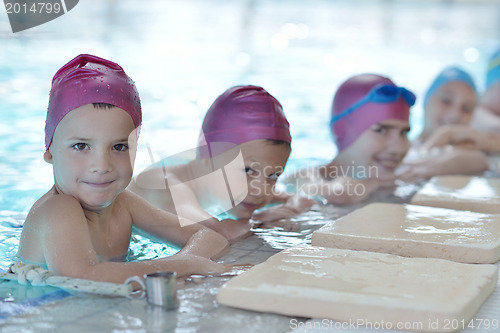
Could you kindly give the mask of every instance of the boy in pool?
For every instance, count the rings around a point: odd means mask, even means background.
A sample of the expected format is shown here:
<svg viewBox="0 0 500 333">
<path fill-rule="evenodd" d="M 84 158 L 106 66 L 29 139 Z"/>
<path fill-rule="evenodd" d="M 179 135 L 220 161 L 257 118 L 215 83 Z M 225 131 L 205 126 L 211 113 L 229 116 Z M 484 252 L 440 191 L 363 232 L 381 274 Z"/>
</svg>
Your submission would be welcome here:
<svg viewBox="0 0 500 333">
<path fill-rule="evenodd" d="M 288 123 L 280 103 L 262 87 L 248 85 L 229 88 L 213 102 L 204 119 L 197 152 L 197 158 L 183 165 L 166 167 L 156 164 L 144 171 L 130 184 L 129 189 L 143 197 L 159 208 L 185 217 L 189 220 L 198 221 L 224 235 L 232 242 L 249 234 L 251 225 L 250 218 L 264 222 L 293 216 L 309 208 L 315 202 L 307 198 L 275 191 L 275 185 L 287 162 L 291 149 L 291 138 Z M 258 213 L 253 212 L 271 203 L 281 204 Z M 159 189 L 155 184 L 165 184 L 165 179 L 169 185 Z M 218 178 L 203 177 L 207 175 L 214 176 L 218 173 L 222 176 Z M 222 221 L 214 218 L 222 213 Z"/>
<path fill-rule="evenodd" d="M 299 170 L 285 181 L 294 186 L 297 190 L 313 196 L 321 196 L 333 204 L 342 205 L 354 204 L 364 201 L 375 191 L 380 188 L 394 186 L 396 168 L 400 165 L 410 146 L 407 135 L 410 129 L 409 120 L 409 111 L 415 100 L 415 95 L 403 87 L 398 87 L 388 78 L 373 74 L 360 74 L 350 78 L 340 85 L 334 97 L 330 125 L 338 150 L 337 156 L 328 164 Z"/>
<path fill-rule="evenodd" d="M 176 271 L 180 276 L 196 273 L 222 272 L 225 267 L 208 259 L 219 256 L 228 246 L 227 240 L 221 235 L 199 224 L 180 227 L 176 216 L 156 208 L 135 194 L 125 189 L 131 180 L 139 126 L 141 122 L 141 105 L 135 85 L 118 64 L 92 55 L 79 55 L 60 69 L 53 78 L 45 129 L 45 161 L 53 165 L 54 186 L 33 205 L 24 223 L 17 257 L 20 262 L 39 265 L 57 275 L 118 283 L 123 283 L 128 277 L 136 275 L 140 276 L 157 271 Z M 133 225 L 162 239 L 184 247 L 179 253 L 170 257 L 136 262 L 122 262 L 127 255 Z"/>
<path fill-rule="evenodd" d="M 476 149 L 473 143 L 464 141 L 443 149 L 434 148 L 431 152 L 427 148 L 427 140 L 431 141 L 451 129 L 460 128 L 467 129 L 476 105 L 476 90 L 474 82 L 470 75 L 458 67 L 450 66 L 439 73 L 430 86 L 424 98 L 424 127 L 418 139 L 414 141 L 412 147 L 403 164 L 402 170 L 406 170 L 405 174 L 406 180 L 415 180 L 426 179 L 434 176 L 448 174 L 478 174 L 488 170 L 488 161 L 486 155 L 481 151 Z"/>
</svg>

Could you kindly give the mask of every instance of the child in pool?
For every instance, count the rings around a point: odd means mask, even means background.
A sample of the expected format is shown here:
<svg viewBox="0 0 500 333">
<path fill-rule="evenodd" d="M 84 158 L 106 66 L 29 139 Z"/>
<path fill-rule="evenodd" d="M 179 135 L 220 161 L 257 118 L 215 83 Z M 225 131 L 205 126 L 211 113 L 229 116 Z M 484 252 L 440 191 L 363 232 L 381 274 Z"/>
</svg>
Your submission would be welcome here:
<svg viewBox="0 0 500 333">
<path fill-rule="evenodd" d="M 331 203 L 339 205 L 355 204 L 364 201 L 376 190 L 383 187 L 394 186 L 396 168 L 400 165 L 410 146 L 407 135 L 410 129 L 409 120 L 410 107 L 415 103 L 415 96 L 409 90 L 397 86 L 388 78 L 373 74 L 360 74 L 350 78 L 340 85 L 335 95 L 332 107 L 331 128 L 338 150 L 337 156 L 328 164 L 300 170 L 285 181 L 299 190 L 310 195 L 318 195 L 323 197 Z"/>
<path fill-rule="evenodd" d="M 133 193 L 125 189 L 131 180 L 139 126 L 141 122 L 141 105 L 135 85 L 118 64 L 92 55 L 79 55 L 64 66 L 55 74 L 52 84 L 45 128 L 45 161 L 53 165 L 54 186 L 35 203 L 28 214 L 23 226 L 18 253 L 18 260 L 43 267 L 57 275 L 118 283 L 123 283 L 128 277 L 136 275 L 140 276 L 157 271 L 175 271 L 180 275 L 224 271 L 224 266 L 216 263 L 205 257 L 216 257 L 226 250 L 228 243 L 223 236 L 203 226 L 193 225 L 181 228 L 175 215 L 158 209 Z M 186 245 L 179 253 L 171 257 L 137 262 L 123 262 L 127 254 L 133 226 L 140 228 L 160 238 L 178 245 Z"/>
<path fill-rule="evenodd" d="M 423 147 L 427 149 L 449 145 L 467 145 L 484 152 L 488 154 L 500 152 L 500 49 L 490 58 L 486 79 L 486 90 L 480 98 L 479 104 L 476 108 L 470 121 L 471 124 L 447 126 L 436 131 L 425 143 Z"/>
<path fill-rule="evenodd" d="M 428 89 L 424 98 L 424 127 L 418 139 L 419 142 L 425 142 L 431 134 L 435 132 L 440 128 L 447 125 L 467 125 L 469 124 L 476 106 L 476 88 L 472 78 L 466 71 L 454 66 L 446 67 L 446 68 L 438 74 Z"/>
<path fill-rule="evenodd" d="M 281 104 L 262 87 L 248 85 L 229 88 L 215 100 L 205 115 L 197 151 L 197 158 L 183 165 L 164 167 L 159 163 L 155 164 L 136 177 L 129 187 L 133 191 L 161 209 L 175 213 L 192 221 L 199 221 L 224 235 L 232 242 L 249 234 L 251 225 L 249 221 L 251 217 L 262 222 L 266 222 L 292 216 L 309 208 L 315 201 L 303 197 L 275 191 L 275 185 L 287 162 L 291 149 L 291 139 L 288 122 L 283 112 Z M 282 203 L 257 214 L 253 212 L 271 203 Z M 219 220 L 213 217 L 221 213 L 232 218 Z M 168 185 L 160 188 L 154 184 L 164 184 L 167 179 Z M 203 176 L 217 174 L 221 176 L 217 178 Z"/>
<path fill-rule="evenodd" d="M 474 111 L 476 103 L 476 90 L 474 82 L 470 75 L 458 67 L 450 66 L 439 73 L 430 86 L 424 98 L 424 127 L 418 139 L 412 144 L 412 148 L 407 156 L 401 169 L 406 171 L 402 178 L 406 180 L 415 180 L 426 179 L 434 176 L 448 174 L 477 174 L 488 170 L 488 163 L 486 155 L 481 151 L 476 149 L 471 142 L 462 141 L 453 146 L 449 146 L 445 149 L 434 149 L 430 151 L 421 147 L 427 147 L 427 140 L 435 140 L 435 135 L 439 135 L 455 128 L 467 128 Z"/>
<path fill-rule="evenodd" d="M 500 133 L 500 48 L 489 59 L 486 78 L 486 88 L 481 97 L 479 104 L 470 125 L 477 130 L 483 132 L 487 132 Z"/>
</svg>

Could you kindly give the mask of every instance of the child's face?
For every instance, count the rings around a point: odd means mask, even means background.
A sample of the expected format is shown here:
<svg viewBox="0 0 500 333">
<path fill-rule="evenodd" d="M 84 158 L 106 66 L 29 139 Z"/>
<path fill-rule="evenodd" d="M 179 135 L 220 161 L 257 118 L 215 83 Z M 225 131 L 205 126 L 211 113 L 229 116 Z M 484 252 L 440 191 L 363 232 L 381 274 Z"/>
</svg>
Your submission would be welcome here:
<svg viewBox="0 0 500 333">
<path fill-rule="evenodd" d="M 474 91 L 470 86 L 463 82 L 458 81 L 454 81 L 443 85 L 430 97 L 425 110 L 425 126 L 428 131 L 433 131 L 444 125 L 455 124 L 467 125 L 470 121 L 476 104 L 476 96 Z"/>
<path fill-rule="evenodd" d="M 133 140 L 129 141 L 129 136 L 135 139 L 135 130 L 133 121 L 128 113 L 117 107 L 109 109 L 96 109 L 91 103 L 73 110 L 64 117 L 56 128 L 51 146 L 44 156 L 45 160 L 53 165 L 55 185 L 60 192 L 77 198 L 85 210 L 98 211 L 110 205 L 116 197 L 130 182 L 133 171 L 132 165 L 135 148 Z"/>
<path fill-rule="evenodd" d="M 393 176 L 395 170 L 403 160 L 410 146 L 407 136 L 410 129 L 408 121 L 389 119 L 373 125 L 362 134 L 358 139 L 339 154 L 344 161 L 349 161 L 350 170 L 345 170 L 346 175 L 355 178 L 363 178 Z"/>
<path fill-rule="evenodd" d="M 261 208 L 272 201 L 274 188 L 278 178 L 283 172 L 289 156 L 290 152 L 289 146 L 282 144 L 273 144 L 265 140 L 254 140 L 238 145 L 241 150 L 244 162 L 248 189 L 248 194 L 243 200 L 232 209 L 227 212 L 238 218 L 250 218 L 255 210 Z"/>
</svg>

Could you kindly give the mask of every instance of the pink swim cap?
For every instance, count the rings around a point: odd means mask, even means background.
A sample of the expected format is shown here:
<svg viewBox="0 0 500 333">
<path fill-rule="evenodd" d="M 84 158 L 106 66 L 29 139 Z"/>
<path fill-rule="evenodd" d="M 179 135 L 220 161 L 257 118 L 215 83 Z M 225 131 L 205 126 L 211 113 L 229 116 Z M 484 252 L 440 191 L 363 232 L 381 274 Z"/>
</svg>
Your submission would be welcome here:
<svg viewBox="0 0 500 333">
<path fill-rule="evenodd" d="M 414 104 L 415 100 L 415 96 L 409 91 L 404 88 L 398 87 L 388 78 L 373 74 L 362 74 L 351 77 L 347 80 L 338 88 L 333 101 L 332 110 L 331 129 L 336 141 L 339 152 L 343 150 L 351 144 L 366 130 L 375 124 L 388 119 L 394 119 L 408 121 L 410 106 Z"/>
<path fill-rule="evenodd" d="M 289 124 L 279 102 L 263 88 L 258 86 L 246 85 L 248 86 L 236 86 L 228 89 L 216 99 L 207 112 L 203 121 L 199 144 L 199 155 L 204 158 L 217 155 L 227 150 L 231 146 L 238 145 L 249 141 L 262 139 L 279 140 L 291 144 L 291 136 L 289 130 Z M 222 145 L 218 143 L 230 143 L 230 145 Z"/>
<path fill-rule="evenodd" d="M 53 77 L 45 128 L 45 145 L 47 150 L 50 146 L 56 127 L 66 114 L 79 107 L 93 103 L 107 103 L 118 107 L 124 110 L 131 116 L 136 128 L 141 124 L 142 117 L 141 106 L 138 92 L 133 81 L 127 76 L 122 67 L 115 63 L 92 55 L 81 54 L 59 69 Z"/>
</svg>

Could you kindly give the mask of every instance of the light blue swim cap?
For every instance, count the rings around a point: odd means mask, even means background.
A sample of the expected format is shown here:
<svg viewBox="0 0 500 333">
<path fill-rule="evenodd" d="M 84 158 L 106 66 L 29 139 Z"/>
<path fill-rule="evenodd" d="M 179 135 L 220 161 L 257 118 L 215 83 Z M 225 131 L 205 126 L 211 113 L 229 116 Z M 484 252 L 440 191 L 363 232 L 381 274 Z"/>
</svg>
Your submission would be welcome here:
<svg viewBox="0 0 500 333">
<path fill-rule="evenodd" d="M 498 81 L 500 80 L 500 49 L 498 49 L 492 56 L 488 64 L 488 68 L 486 80 L 486 89 L 487 89 L 492 85 Z"/>
<path fill-rule="evenodd" d="M 423 107 L 425 108 L 429 100 L 436 91 L 442 86 L 447 83 L 454 81 L 461 81 L 469 85 L 473 90 L 476 94 L 476 88 L 473 80 L 471 76 L 463 70 L 457 67 L 453 66 L 449 66 L 444 69 L 435 79 L 428 90 L 425 96 L 424 101 Z"/>
</svg>

